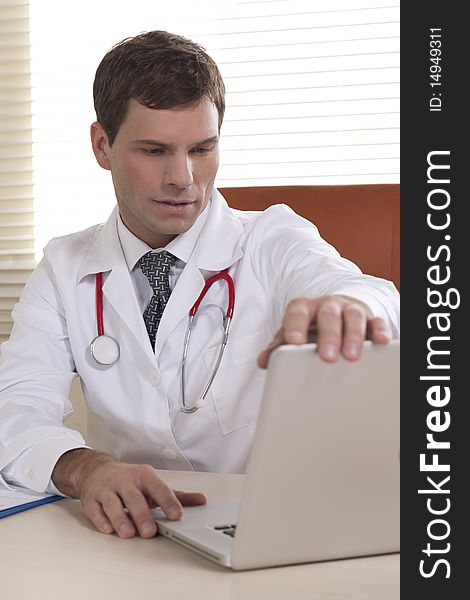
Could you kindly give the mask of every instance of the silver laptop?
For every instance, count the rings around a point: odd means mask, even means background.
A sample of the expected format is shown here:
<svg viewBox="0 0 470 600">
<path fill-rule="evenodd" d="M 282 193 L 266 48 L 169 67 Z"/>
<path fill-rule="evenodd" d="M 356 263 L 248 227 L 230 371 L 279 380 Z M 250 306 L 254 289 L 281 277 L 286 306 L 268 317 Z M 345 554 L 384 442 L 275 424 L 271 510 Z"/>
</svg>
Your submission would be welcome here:
<svg viewBox="0 0 470 600">
<path fill-rule="evenodd" d="M 399 552 L 399 341 L 394 341 L 383 347 L 366 342 L 361 359 L 355 363 L 340 359 L 337 363 L 328 364 L 320 360 L 313 344 L 280 347 L 271 355 L 264 393 L 241 499 L 235 503 L 214 504 L 209 501 L 205 506 L 185 507 L 181 521 L 168 521 L 159 509 L 154 510 L 160 533 L 220 564 L 237 570 Z"/>
</svg>

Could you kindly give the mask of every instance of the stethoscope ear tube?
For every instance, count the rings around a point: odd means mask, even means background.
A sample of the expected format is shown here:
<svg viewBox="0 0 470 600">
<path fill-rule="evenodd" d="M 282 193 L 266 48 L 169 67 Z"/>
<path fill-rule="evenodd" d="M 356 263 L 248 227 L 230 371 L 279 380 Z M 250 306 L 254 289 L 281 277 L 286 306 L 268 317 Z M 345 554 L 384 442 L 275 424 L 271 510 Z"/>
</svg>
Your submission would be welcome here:
<svg viewBox="0 0 470 600">
<path fill-rule="evenodd" d="M 181 384 L 182 402 L 182 406 L 180 407 L 180 411 L 186 413 L 192 413 L 198 410 L 199 406 L 187 407 L 186 404 L 186 392 L 185 388 L 186 376 L 186 362 L 191 334 L 194 317 L 193 315 L 190 315 L 187 329 L 185 335 L 183 351 L 182 366 Z"/>
<path fill-rule="evenodd" d="M 200 408 L 205 405 L 205 399 L 217 373 L 227 344 L 230 326 L 233 314 L 235 298 L 234 283 L 232 278 L 228 273 L 227 269 L 215 275 L 214 275 L 207 280 L 198 298 L 189 312 L 189 321 L 185 336 L 182 361 L 181 382 L 182 404 L 180 411 L 184 413 L 194 413 Z M 210 287 L 217 281 L 222 279 L 226 281 L 228 289 L 228 306 L 226 315 L 224 318 L 224 337 L 220 347 L 214 368 L 205 387 L 198 401 L 192 407 L 188 407 L 186 403 L 186 364 L 194 317 L 201 302 Z"/>
<path fill-rule="evenodd" d="M 216 362 L 214 368 L 207 384 L 201 396 L 200 402 L 205 402 L 205 398 L 207 394 L 218 371 L 224 352 L 228 340 L 228 336 L 231 322 L 231 318 L 229 317 L 225 319 L 224 335 L 224 339 L 220 347 Z"/>
<path fill-rule="evenodd" d="M 199 400 L 191 407 L 186 407 L 185 379 L 186 363 L 186 359 L 188 351 L 192 325 L 193 317 L 190 317 L 190 321 L 185 338 L 185 344 L 183 353 L 182 370 L 182 406 L 180 407 L 180 411 L 186 413 L 192 413 L 205 405 L 205 399 L 208 392 L 218 371 L 228 339 L 229 331 L 232 318 L 225 318 L 224 323 L 224 338 L 221 344 L 215 364 L 209 379 L 203 391 Z"/>
</svg>

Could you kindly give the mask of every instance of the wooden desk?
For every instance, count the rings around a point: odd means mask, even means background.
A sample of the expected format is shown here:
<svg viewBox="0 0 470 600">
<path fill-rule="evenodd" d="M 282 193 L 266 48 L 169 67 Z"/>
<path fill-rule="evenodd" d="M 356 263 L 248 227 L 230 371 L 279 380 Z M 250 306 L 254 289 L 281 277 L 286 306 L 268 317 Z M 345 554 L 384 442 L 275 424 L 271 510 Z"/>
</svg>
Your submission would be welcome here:
<svg viewBox="0 0 470 600">
<path fill-rule="evenodd" d="M 67 499 L 0 520 L 0 600 L 76 600 L 121 600 L 159 599 L 166 600 L 334 600 L 397 600 L 399 596 L 399 554 L 238 572 L 225 569 L 162 537 L 146 540 L 138 538 L 123 541 L 114 535 L 109 536 L 96 532 L 82 514 L 77 501 Z M 209 499 L 231 499 L 240 491 L 244 477 L 240 475 L 161 471 L 163 478 L 176 489 L 199 490 L 206 492 Z"/>
</svg>

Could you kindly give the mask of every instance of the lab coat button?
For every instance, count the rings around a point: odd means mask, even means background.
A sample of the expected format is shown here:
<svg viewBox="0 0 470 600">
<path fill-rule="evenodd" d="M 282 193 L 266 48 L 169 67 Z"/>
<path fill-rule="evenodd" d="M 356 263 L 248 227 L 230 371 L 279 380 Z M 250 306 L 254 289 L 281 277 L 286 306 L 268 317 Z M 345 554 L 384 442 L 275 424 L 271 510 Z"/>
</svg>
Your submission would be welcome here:
<svg viewBox="0 0 470 600">
<path fill-rule="evenodd" d="M 170 449 L 164 449 L 163 454 L 165 457 L 166 458 L 170 460 L 174 460 L 177 458 L 177 454 L 173 451 Z"/>
<path fill-rule="evenodd" d="M 33 478 L 33 472 L 32 470 L 28 470 L 27 474 L 26 472 L 27 478 L 28 480 L 32 480 Z"/>
<path fill-rule="evenodd" d="M 161 380 L 160 374 L 157 372 L 151 376 L 151 382 L 152 386 L 157 387 L 159 384 Z"/>
</svg>

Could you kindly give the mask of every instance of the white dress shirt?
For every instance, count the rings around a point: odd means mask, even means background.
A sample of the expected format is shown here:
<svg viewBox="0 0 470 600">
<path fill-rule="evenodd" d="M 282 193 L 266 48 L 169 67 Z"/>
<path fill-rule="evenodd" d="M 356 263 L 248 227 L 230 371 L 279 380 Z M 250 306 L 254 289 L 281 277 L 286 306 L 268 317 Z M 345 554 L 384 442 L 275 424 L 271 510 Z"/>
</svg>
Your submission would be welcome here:
<svg viewBox="0 0 470 600">
<path fill-rule="evenodd" d="M 117 223 L 118 236 L 134 287 L 137 299 L 143 313 L 153 294 L 152 289 L 147 278 L 137 264 L 141 257 L 150 251 L 157 252 L 167 251 L 177 258 L 170 268 L 169 279 L 170 290 L 173 290 L 180 275 L 188 261 L 193 251 L 208 214 L 210 201 L 188 232 L 179 235 L 164 247 L 153 249 L 131 232 L 124 224 L 119 213 Z"/>
</svg>

